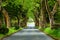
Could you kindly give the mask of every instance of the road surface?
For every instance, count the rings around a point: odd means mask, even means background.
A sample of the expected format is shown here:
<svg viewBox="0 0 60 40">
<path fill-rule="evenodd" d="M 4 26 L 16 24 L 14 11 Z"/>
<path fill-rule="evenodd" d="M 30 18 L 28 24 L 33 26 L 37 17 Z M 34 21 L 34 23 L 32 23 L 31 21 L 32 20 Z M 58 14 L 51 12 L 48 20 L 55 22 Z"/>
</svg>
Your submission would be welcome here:
<svg viewBox="0 0 60 40">
<path fill-rule="evenodd" d="M 34 28 L 35 27 L 30 27 L 29 25 L 29 27 L 22 30 L 8 37 L 3 39 L 4 40 L 53 40 L 53 39 L 44 33 L 40 31 L 39 30 Z"/>
</svg>

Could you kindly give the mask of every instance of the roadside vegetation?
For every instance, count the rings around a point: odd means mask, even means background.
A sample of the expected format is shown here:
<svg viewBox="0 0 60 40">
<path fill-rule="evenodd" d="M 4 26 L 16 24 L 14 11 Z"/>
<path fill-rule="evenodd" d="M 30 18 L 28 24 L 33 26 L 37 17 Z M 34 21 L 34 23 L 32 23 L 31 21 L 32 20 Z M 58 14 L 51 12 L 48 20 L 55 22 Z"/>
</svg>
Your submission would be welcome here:
<svg viewBox="0 0 60 40">
<path fill-rule="evenodd" d="M 42 31 L 56 40 L 60 40 L 60 28 L 56 29 L 50 29 L 50 27 L 49 27 L 42 29 L 40 28 L 38 29 Z"/>
<path fill-rule="evenodd" d="M 8 32 L 4 34 L 4 33 L 0 33 L 0 39 L 3 39 L 1 38 L 7 37 L 23 29 L 24 28 L 20 28 L 16 30 L 15 27 L 11 27 L 11 29 L 10 27 Z M 6 30 L 2 31 L 4 32 Z"/>
</svg>

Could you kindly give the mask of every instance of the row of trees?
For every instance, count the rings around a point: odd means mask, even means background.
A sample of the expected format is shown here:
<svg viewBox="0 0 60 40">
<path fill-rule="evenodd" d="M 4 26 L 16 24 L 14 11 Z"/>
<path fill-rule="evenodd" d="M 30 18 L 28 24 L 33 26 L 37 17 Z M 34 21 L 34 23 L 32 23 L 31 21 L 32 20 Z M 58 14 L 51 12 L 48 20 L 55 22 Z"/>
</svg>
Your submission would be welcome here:
<svg viewBox="0 0 60 40">
<path fill-rule="evenodd" d="M 0 0 L 0 15 L 1 13 L 0 18 L 0 26 L 3 24 L 5 24 L 7 27 L 8 28 L 15 25 L 22 26 L 23 27 L 27 25 L 28 18 L 31 17 L 33 18 L 36 26 L 42 26 L 40 27 L 45 28 L 47 23 L 48 20 L 50 24 L 50 26 L 52 29 L 54 24 L 55 25 L 54 17 L 55 19 L 54 15 L 56 15 L 57 11 L 60 6 L 60 0 L 37 0 L 39 1 L 33 0 L 21 0 L 23 1 L 19 0 Z M 51 4 L 51 2 L 52 2 L 52 3 Z M 28 5 L 29 5 L 29 6 L 28 7 Z M 59 10 L 60 10 L 60 9 L 59 8 Z M 30 15 L 29 16 L 29 14 L 30 14 Z M 13 22 L 12 23 L 12 21 L 13 21 Z M 14 22 L 15 22 L 15 23 L 14 24 Z"/>
<path fill-rule="evenodd" d="M 58 12 L 57 10 L 58 10 L 59 7 L 60 7 L 60 3 L 59 3 L 60 1 L 59 0 L 49 0 L 49 1 L 48 0 L 41 0 L 40 6 L 41 8 L 40 8 L 40 11 L 37 9 L 41 13 L 37 14 L 36 10 L 35 13 L 36 13 L 35 18 L 38 18 L 36 19 L 37 22 L 36 24 L 38 24 L 37 26 L 41 26 L 42 28 L 45 28 L 46 27 L 47 19 L 49 20 L 49 23 L 50 23 L 50 28 L 54 28 L 57 25 L 58 27 L 60 24 L 55 22 L 55 20 L 54 20 L 55 17 L 53 16 L 59 13 L 57 13 Z M 48 18 L 46 17 L 48 15 Z M 50 5 L 49 2 L 50 2 Z M 52 2 L 52 5 L 51 2 Z M 46 14 L 48 14 L 46 15 Z M 60 10 L 60 9 L 59 9 Z M 40 15 L 39 15 L 40 14 Z M 47 18 L 47 19 L 46 18 Z M 56 28 L 57 28 L 57 27 Z"/>
<path fill-rule="evenodd" d="M 14 25 L 17 25 L 17 26 L 26 26 L 27 23 L 26 22 L 27 22 L 27 11 L 29 10 L 24 8 L 24 9 L 22 4 L 20 4 L 20 2 L 19 3 L 17 2 L 17 0 L 10 0 L 8 1 L 8 0 L 0 0 L 0 14 L 3 14 L 1 15 L 1 19 L 0 19 L 0 26 L 2 26 L 2 24 L 5 24 L 7 28 L 10 28 L 11 26 L 13 26 L 13 24 L 11 23 L 12 20 L 14 20 L 14 21 L 18 21 L 14 23 Z M 16 2 L 18 3 L 16 4 Z M 19 0 L 20 1 L 20 0 Z M 3 20 L 3 21 L 2 21 Z M 26 21 L 25 21 L 26 20 Z M 2 23 L 3 22 L 3 23 Z"/>
</svg>

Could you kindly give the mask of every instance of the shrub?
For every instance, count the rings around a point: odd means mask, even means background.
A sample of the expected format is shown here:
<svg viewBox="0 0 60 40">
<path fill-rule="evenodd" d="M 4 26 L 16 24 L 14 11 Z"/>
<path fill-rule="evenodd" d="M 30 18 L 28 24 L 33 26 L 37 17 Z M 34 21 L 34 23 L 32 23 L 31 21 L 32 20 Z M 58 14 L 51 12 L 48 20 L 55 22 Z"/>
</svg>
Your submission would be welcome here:
<svg viewBox="0 0 60 40">
<path fill-rule="evenodd" d="M 46 32 L 46 33 L 55 37 L 60 37 L 60 28 L 58 29 L 52 29 L 48 27 L 49 28 L 45 28 L 44 32 Z"/>
<path fill-rule="evenodd" d="M 43 31 L 49 34 L 52 34 L 53 31 L 49 28 L 47 28 Z"/>
<path fill-rule="evenodd" d="M 9 32 L 9 29 L 4 27 L 1 27 L 0 30 L 0 34 L 5 34 Z"/>
<path fill-rule="evenodd" d="M 19 30 L 19 26 L 15 26 L 16 31 L 18 28 Z"/>
</svg>

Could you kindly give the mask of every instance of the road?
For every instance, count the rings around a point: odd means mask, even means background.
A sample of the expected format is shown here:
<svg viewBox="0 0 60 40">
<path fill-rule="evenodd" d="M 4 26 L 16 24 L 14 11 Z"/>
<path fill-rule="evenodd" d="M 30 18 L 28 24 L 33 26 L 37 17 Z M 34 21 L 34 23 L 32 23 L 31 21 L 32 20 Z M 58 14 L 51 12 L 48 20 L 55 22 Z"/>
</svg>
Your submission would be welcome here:
<svg viewBox="0 0 60 40">
<path fill-rule="evenodd" d="M 12 35 L 8 37 L 3 39 L 4 40 L 53 40 L 53 39 L 44 33 L 40 31 L 39 30 L 34 28 L 35 27 L 29 27 L 27 28 L 26 28 Z"/>
</svg>

